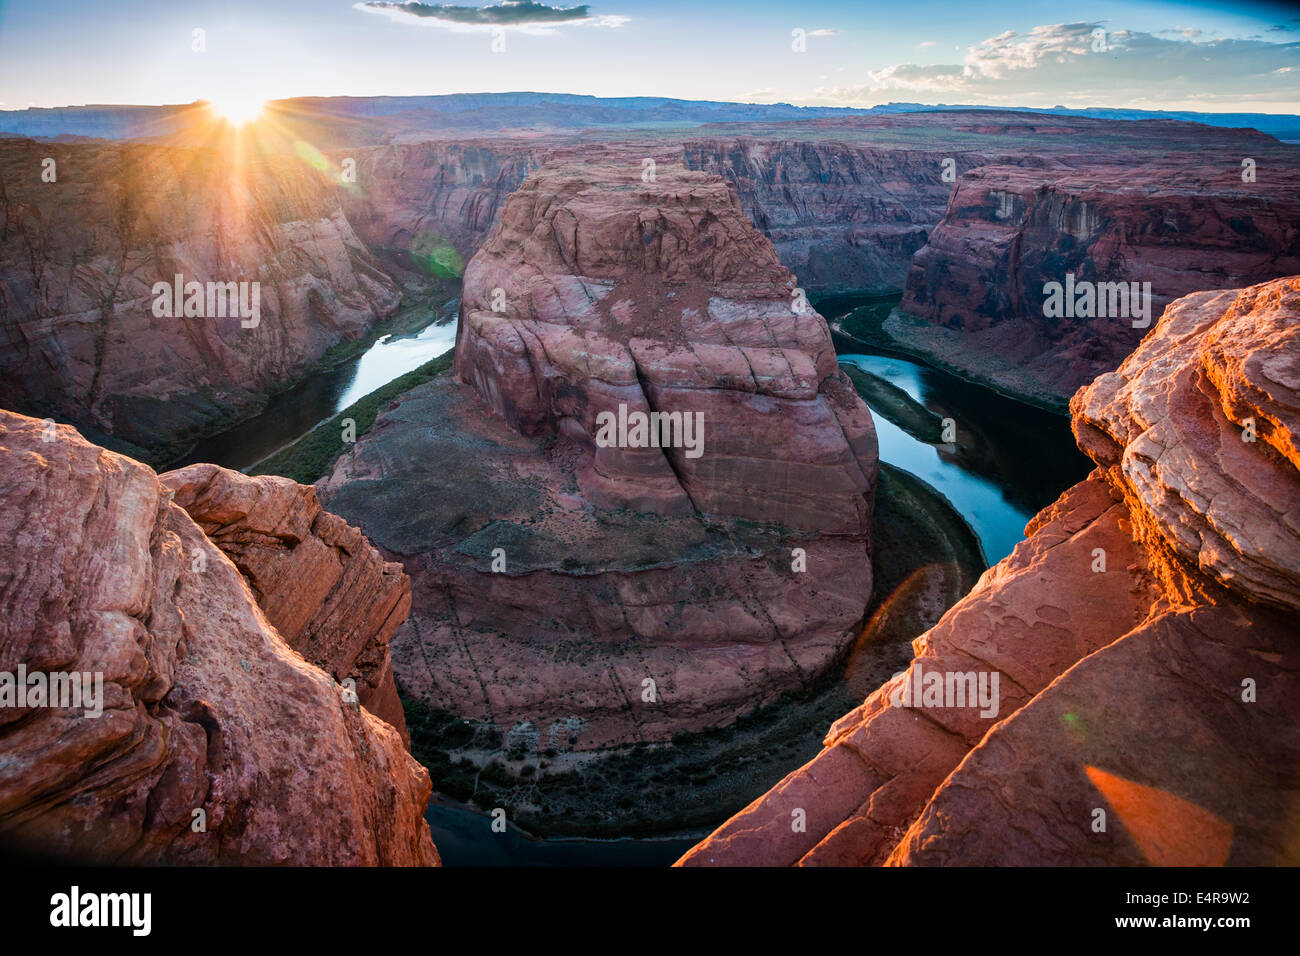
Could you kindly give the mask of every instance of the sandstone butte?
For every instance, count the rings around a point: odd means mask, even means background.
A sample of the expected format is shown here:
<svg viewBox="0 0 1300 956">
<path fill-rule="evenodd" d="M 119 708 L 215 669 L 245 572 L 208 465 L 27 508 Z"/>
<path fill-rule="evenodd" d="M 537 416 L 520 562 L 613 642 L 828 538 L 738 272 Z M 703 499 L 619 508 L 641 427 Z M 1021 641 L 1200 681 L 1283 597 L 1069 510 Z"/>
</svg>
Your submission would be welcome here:
<svg viewBox="0 0 1300 956">
<path fill-rule="evenodd" d="M 409 602 L 406 578 L 340 520 L 319 511 L 312 491 L 281 479 L 252 479 L 203 465 L 159 479 L 149 467 L 86 442 L 74 429 L 0 411 L 0 535 L 10 548 L 0 574 L 0 671 L 102 672 L 104 714 L 88 718 L 80 708 L 34 707 L 0 709 L 0 845 L 37 856 L 107 863 L 356 865 L 433 865 L 439 861 L 423 816 L 431 788 L 427 772 L 409 756 L 399 731 L 348 695 L 334 676 L 354 676 L 359 696 L 387 715 L 394 704 L 383 644 Z"/>
<path fill-rule="evenodd" d="M 796 296 L 794 280 L 721 178 L 669 165 L 644 183 L 640 160 L 549 165 L 531 174 L 506 202 L 499 225 L 467 266 L 454 371 L 397 399 L 319 485 L 322 502 L 403 563 L 412 581 L 412 614 L 392 640 L 393 669 L 403 690 L 427 705 L 495 726 L 509 740 L 542 750 L 593 751 L 720 725 L 811 682 L 833 665 L 856 633 L 871 593 L 869 531 L 877 467 L 876 437 L 870 413 L 839 369 L 825 321 Z M 699 413 L 704 423 L 703 455 L 691 458 L 683 448 L 598 447 L 596 417 L 622 405 L 631 411 Z"/>
<path fill-rule="evenodd" d="M 1130 358 L 1076 393 L 1071 402 L 1074 433 L 1098 468 L 1030 522 L 1025 540 L 915 644 L 908 676 L 892 679 L 831 727 L 822 751 L 688 852 L 678 865 L 1188 865 L 1300 864 L 1295 768 L 1300 760 L 1300 649 L 1294 624 L 1300 593 L 1300 276 L 1229 291 L 1198 292 L 1177 300 Z M 985 720 L 975 707 L 891 707 L 891 694 L 917 670 L 1001 673 L 1001 709 Z M 791 827 L 801 809 L 807 826 Z"/>
</svg>

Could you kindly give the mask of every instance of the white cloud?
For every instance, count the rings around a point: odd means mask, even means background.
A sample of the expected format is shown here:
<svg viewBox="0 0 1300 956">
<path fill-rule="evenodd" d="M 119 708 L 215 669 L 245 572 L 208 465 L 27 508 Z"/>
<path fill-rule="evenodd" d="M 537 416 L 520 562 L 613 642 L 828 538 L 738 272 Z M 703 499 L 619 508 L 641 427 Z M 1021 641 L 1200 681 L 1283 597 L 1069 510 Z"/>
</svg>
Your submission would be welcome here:
<svg viewBox="0 0 1300 956">
<path fill-rule="evenodd" d="M 436 27 L 454 32 L 488 32 L 495 29 L 506 29 L 530 35 L 552 35 L 561 27 L 586 26 L 617 28 L 630 21 L 630 17 L 613 15 L 592 15 L 588 4 L 569 7 L 552 6 L 532 0 L 502 0 L 498 3 L 477 7 L 421 2 L 417 0 L 366 0 L 354 4 L 354 8 L 369 13 L 382 14 L 399 23 Z"/>
<path fill-rule="evenodd" d="M 847 105 L 868 105 L 896 92 L 911 98 L 929 97 L 952 103 L 985 103 L 993 105 L 1117 105 L 1195 100 L 1229 106 L 1235 102 L 1300 103 L 1300 77 L 1293 72 L 1300 66 L 1300 43 L 1226 38 L 1199 40 L 1191 37 L 1165 38 L 1149 33 L 1123 30 L 1107 31 L 1099 21 L 1038 26 L 1026 33 L 1008 30 L 967 49 L 961 63 L 925 65 L 901 63 L 870 71 L 866 81 L 858 86 L 822 88 L 816 92 L 822 99 Z"/>
</svg>

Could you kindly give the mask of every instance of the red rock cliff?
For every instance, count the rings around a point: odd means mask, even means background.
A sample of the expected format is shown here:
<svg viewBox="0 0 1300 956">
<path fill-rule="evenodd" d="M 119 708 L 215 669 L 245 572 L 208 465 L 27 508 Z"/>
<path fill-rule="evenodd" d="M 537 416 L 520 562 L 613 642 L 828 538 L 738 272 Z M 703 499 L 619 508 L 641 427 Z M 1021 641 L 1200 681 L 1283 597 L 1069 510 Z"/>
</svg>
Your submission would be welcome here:
<svg viewBox="0 0 1300 956">
<path fill-rule="evenodd" d="M 0 151 L 0 404 L 35 414 L 56 416 L 133 446 L 152 461 L 164 460 L 198 434 L 257 408 L 267 394 L 308 370 L 333 344 L 362 336 L 378 318 L 395 312 L 401 295 L 345 219 L 337 194 L 342 189 L 295 157 L 268 161 L 234 150 L 95 143 L 69 146 L 4 139 Z M 259 282 L 260 313 L 256 327 L 243 327 L 241 317 L 155 317 L 153 285 L 172 282 L 179 273 L 185 282 Z M 45 157 L 55 160 L 56 182 L 41 181 Z"/>
<path fill-rule="evenodd" d="M 1300 271 L 1300 162 L 1293 148 L 1246 142 L 1233 151 L 1213 143 L 1196 151 L 1194 161 L 1132 157 L 1124 164 L 1107 155 L 1084 165 L 1071 161 L 1047 170 L 988 165 L 963 175 L 943 218 L 913 260 L 901 309 L 924 322 L 897 315 L 885 329 L 962 371 L 1045 404 L 1061 406 L 1078 387 L 1115 368 L 1141 342 L 1169 302 L 1197 290 L 1240 287 Z M 1130 314 L 1111 314 L 1109 292 L 1104 313 L 1062 316 L 1045 313 L 1045 284 L 1066 282 L 1067 272 L 1076 283 L 1134 283 L 1150 292 L 1149 312 L 1135 324 Z M 1256 163 L 1253 181 L 1243 183 L 1243 153 Z"/>
<path fill-rule="evenodd" d="M 409 756 L 395 728 L 348 699 L 334 679 L 290 648 L 259 608 L 235 564 L 205 536 L 148 467 L 90 444 L 65 425 L 49 430 L 38 420 L 0 411 L 0 532 L 11 547 L 0 570 L 0 671 L 101 673 L 103 715 L 88 716 L 85 706 L 0 707 L 0 842 L 12 849 L 106 863 L 364 865 L 427 865 L 439 862 L 423 815 L 430 790 L 428 774 Z"/>
<path fill-rule="evenodd" d="M 265 616 L 291 647 L 341 682 L 353 678 L 360 704 L 407 736 L 403 710 L 394 685 L 388 643 L 410 610 L 410 582 L 398 563 L 386 562 L 357 529 L 320 507 L 314 489 L 274 476 L 249 477 L 211 464 L 197 464 L 159 476 L 173 498 L 240 570 Z"/>
</svg>

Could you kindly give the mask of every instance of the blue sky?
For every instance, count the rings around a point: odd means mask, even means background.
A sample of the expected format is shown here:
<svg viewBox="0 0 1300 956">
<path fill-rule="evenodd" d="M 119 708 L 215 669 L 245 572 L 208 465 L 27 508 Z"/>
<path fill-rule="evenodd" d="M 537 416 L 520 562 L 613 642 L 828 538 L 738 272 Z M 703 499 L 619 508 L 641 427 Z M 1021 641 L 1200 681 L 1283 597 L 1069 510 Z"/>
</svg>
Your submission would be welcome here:
<svg viewBox="0 0 1300 956">
<path fill-rule="evenodd" d="M 637 0 L 593 1 L 584 12 L 556 14 L 538 0 L 509 0 L 496 12 L 397 9 L 347 0 L 229 0 L 211 3 L 153 0 L 0 0 L 0 109 L 91 103 L 187 103 L 199 98 L 401 94 L 523 90 L 860 106 L 892 101 L 1300 112 L 1300 10 L 1274 3 L 1069 2 L 1030 0 L 1009 3 L 841 0 L 820 2 Z M 493 52 L 492 24 L 505 21 L 504 51 Z M 795 29 L 804 30 L 805 53 L 792 50 Z M 204 30 L 205 51 L 193 51 L 193 30 Z M 477 0 L 457 0 L 460 8 L 489 6 Z"/>
</svg>

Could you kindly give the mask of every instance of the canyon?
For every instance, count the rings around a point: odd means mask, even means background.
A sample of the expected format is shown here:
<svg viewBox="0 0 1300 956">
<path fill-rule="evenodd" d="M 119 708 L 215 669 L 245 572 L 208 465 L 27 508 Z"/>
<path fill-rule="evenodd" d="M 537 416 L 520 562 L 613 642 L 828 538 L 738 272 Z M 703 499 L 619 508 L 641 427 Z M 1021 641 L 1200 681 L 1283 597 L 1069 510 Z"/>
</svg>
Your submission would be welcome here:
<svg viewBox="0 0 1300 956">
<path fill-rule="evenodd" d="M 924 341 L 933 356 L 979 379 L 1051 406 L 1062 407 L 1076 388 L 1113 369 L 1136 347 L 1149 329 L 1122 316 L 1101 314 L 1085 318 L 1051 317 L 1047 285 L 1072 279 L 1093 283 L 1140 283 L 1148 290 L 1151 323 L 1171 301 L 1194 291 L 1240 287 L 1300 271 L 1300 168 L 1262 143 L 1243 147 L 1261 146 L 1274 161 L 1205 143 L 1191 164 L 1164 158 L 1120 165 L 1110 162 L 1035 171 L 989 164 L 962 177 L 945 215 L 912 261 L 901 310 L 884 328 L 897 340 Z"/>
<path fill-rule="evenodd" d="M 301 163 L 244 163 L 228 150 L 131 144 L 44 144 L 23 140 L 0 140 L 0 402 L 6 407 L 79 425 L 94 439 L 153 464 L 167 461 L 191 438 L 256 411 L 269 392 L 311 368 L 332 346 L 362 337 L 379 319 L 398 310 L 402 292 L 355 235 L 332 188 Z M 179 277 L 201 283 L 260 282 L 260 314 L 256 327 L 245 327 L 239 314 L 155 318 L 153 286 Z"/>
<path fill-rule="evenodd" d="M 818 755 L 689 851 L 678 865 L 1295 865 L 1300 855 L 1288 822 L 1295 801 L 1300 654 L 1290 617 L 1300 605 L 1300 456 L 1300 278 L 1288 278 L 1233 291 L 1200 292 L 1178 299 L 1132 356 L 1076 393 L 1071 402 L 1073 432 L 1098 468 L 1035 518 L 1013 554 L 986 572 L 973 590 L 916 640 L 913 664 L 832 726 Z M 896 690 L 925 673 L 1000 672 L 1002 693 L 998 714 L 982 717 L 978 706 L 895 706 Z"/>
<path fill-rule="evenodd" d="M 681 865 L 1270 864 L 1300 861 L 1285 824 L 1295 799 L 1297 655 L 1287 617 L 1299 604 L 1300 279 L 1300 214 L 1300 151 L 1252 130 L 982 110 L 861 116 L 756 111 L 737 121 L 630 128 L 575 103 L 569 120 L 510 130 L 492 117 L 397 110 L 378 100 L 288 126 L 259 153 L 202 143 L 176 115 L 148 142 L 0 140 L 0 406 L 1 526 L 16 548 L 1 570 L 0 669 L 104 671 L 107 700 L 99 722 L 53 708 L 0 711 L 0 838 L 18 850 L 70 859 L 94 846 L 93 862 L 431 865 L 440 861 L 424 817 L 434 781 L 456 781 L 446 795 L 496 807 L 492 783 L 526 793 L 509 816 L 553 814 L 537 778 L 565 779 L 596 801 L 584 768 L 651 766 L 663 753 L 715 753 L 701 743 L 792 712 L 856 666 L 852 709 L 829 728 L 820 751 L 684 855 Z M 1076 442 L 1097 467 L 1029 522 L 1024 540 L 953 605 L 957 566 L 879 588 L 875 550 L 913 529 L 880 527 L 881 454 L 870 402 L 892 394 L 863 367 L 846 375 L 835 351 L 845 340 L 915 357 L 1005 395 L 1070 414 Z M 157 474 L 197 440 L 257 412 L 274 394 L 458 288 L 453 369 L 377 399 L 379 410 L 312 486 L 200 463 Z M 260 282 L 261 318 L 153 315 L 153 284 L 179 275 L 202 282 Z M 1043 313 L 1045 285 L 1078 281 L 1150 283 L 1152 322 Z M 897 706 L 897 693 L 931 675 L 997 676 L 995 701 Z M 895 394 L 893 405 L 935 427 L 952 417 L 958 440 L 925 440 L 944 461 L 976 460 L 986 437 L 955 411 Z M 878 320 L 829 324 L 808 298 L 893 292 L 902 300 Z M 890 681 L 873 634 L 917 636 Z M 653 422 L 655 441 L 607 424 Z"/>
<path fill-rule="evenodd" d="M 1044 317 L 1041 287 L 1072 272 L 1085 281 L 1151 281 L 1155 313 L 1187 291 L 1240 286 L 1300 271 L 1300 238 L 1296 231 L 1300 151 L 1257 132 L 1159 120 L 1131 122 L 988 110 L 858 116 L 823 110 L 804 120 L 760 109 L 748 120 L 638 130 L 644 109 L 610 105 L 623 126 L 455 129 L 456 138 L 421 136 L 417 113 L 380 103 L 279 114 L 255 152 L 219 138 L 190 111 L 166 115 L 167 134 L 136 142 L 0 140 L 0 382 L 0 402 L 16 411 L 75 424 L 94 440 L 156 465 L 175 461 L 194 441 L 258 412 L 272 395 L 406 305 L 412 308 L 459 277 L 526 176 L 549 161 L 684 166 L 728 179 L 749 216 L 808 295 L 902 291 L 901 309 L 880 330 L 881 341 L 1021 398 L 1060 410 L 1073 389 L 1118 364 L 1144 332 L 1107 318 L 1065 321 Z M 148 311 L 153 284 L 179 275 L 201 283 L 259 281 L 265 303 L 257 329 L 212 316 L 154 320 Z M 415 123 L 408 136 L 390 128 L 398 114 Z M 534 106 L 505 99 L 502 117 Z M 46 159 L 55 162 L 57 181 L 42 180 Z"/>
</svg>

